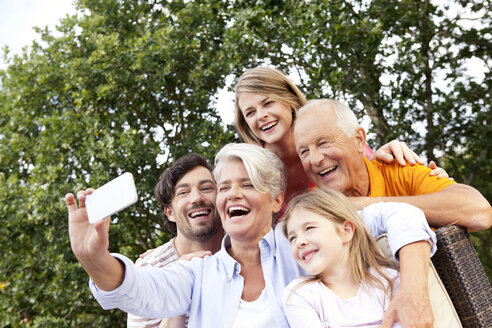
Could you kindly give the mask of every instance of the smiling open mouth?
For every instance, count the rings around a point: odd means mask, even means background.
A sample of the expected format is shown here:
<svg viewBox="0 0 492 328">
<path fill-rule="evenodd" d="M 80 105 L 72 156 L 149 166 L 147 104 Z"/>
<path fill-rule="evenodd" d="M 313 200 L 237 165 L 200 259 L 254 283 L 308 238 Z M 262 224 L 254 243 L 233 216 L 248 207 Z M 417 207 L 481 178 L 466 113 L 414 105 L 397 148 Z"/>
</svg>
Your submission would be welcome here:
<svg viewBox="0 0 492 328">
<path fill-rule="evenodd" d="M 188 216 L 193 219 L 193 218 L 204 217 L 202 216 L 207 216 L 211 213 L 211 209 L 202 209 L 204 210 L 200 210 L 194 211 L 189 213 Z"/>
<path fill-rule="evenodd" d="M 265 126 L 261 127 L 262 132 L 263 131 L 266 131 L 272 128 L 278 124 L 278 121 L 274 121 L 276 122 L 272 122 Z"/>
<path fill-rule="evenodd" d="M 304 262 L 307 262 L 311 260 L 317 252 L 317 250 L 313 250 L 303 253 L 301 257 Z"/>
<path fill-rule="evenodd" d="M 247 208 L 242 206 L 233 206 L 228 209 L 228 213 L 231 218 L 248 214 L 251 211 Z"/>
<path fill-rule="evenodd" d="M 332 166 L 324 170 L 319 172 L 318 174 L 322 176 L 323 177 L 329 174 L 335 170 L 336 170 L 338 166 L 337 165 L 333 165 L 335 166 Z"/>
</svg>

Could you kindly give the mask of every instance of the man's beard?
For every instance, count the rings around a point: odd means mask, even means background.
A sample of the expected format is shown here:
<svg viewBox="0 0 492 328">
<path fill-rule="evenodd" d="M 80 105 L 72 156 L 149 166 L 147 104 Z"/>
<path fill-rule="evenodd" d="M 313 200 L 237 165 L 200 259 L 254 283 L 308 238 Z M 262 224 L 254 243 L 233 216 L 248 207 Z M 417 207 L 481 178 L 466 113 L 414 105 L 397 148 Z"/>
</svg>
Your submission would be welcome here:
<svg viewBox="0 0 492 328">
<path fill-rule="evenodd" d="M 191 223 L 191 218 L 185 213 L 181 214 L 186 218 L 187 222 L 187 227 L 181 231 L 189 240 L 202 241 L 200 242 L 207 241 L 215 235 L 222 227 L 218 212 L 215 207 L 204 203 L 201 203 L 188 210 L 187 209 L 187 213 L 195 209 L 206 207 L 213 208 L 212 212 L 210 213 L 211 219 L 201 225 L 197 225 L 193 226 Z"/>
</svg>

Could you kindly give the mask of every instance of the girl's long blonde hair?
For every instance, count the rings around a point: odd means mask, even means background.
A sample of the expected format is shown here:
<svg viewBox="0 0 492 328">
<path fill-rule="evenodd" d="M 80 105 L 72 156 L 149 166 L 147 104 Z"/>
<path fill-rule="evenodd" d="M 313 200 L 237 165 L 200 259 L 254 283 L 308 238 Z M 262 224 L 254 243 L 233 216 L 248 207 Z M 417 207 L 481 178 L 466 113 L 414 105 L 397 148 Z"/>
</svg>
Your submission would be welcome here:
<svg viewBox="0 0 492 328">
<path fill-rule="evenodd" d="M 241 92 L 249 92 L 262 94 L 288 106 L 292 110 L 293 120 L 298 109 L 306 104 L 306 98 L 290 79 L 285 76 L 282 72 L 276 69 L 267 67 L 257 67 L 245 71 L 240 77 L 237 83 L 235 93 L 235 126 L 240 136 L 244 142 L 258 144 L 263 142 L 255 136 L 247 124 L 240 109 L 238 100 Z"/>
<path fill-rule="evenodd" d="M 384 272 L 383 267 L 392 267 L 391 262 L 385 258 L 378 245 L 365 226 L 364 222 L 346 196 L 337 191 L 331 190 L 325 192 L 319 189 L 314 189 L 312 191 L 298 195 L 289 201 L 284 217 L 284 233 L 287 237 L 287 229 L 288 223 L 294 209 L 301 208 L 319 215 L 338 224 L 342 224 L 346 221 L 351 221 L 354 225 L 354 233 L 349 246 L 349 269 L 358 284 L 364 281 L 369 284 L 384 291 L 391 300 L 393 293 L 393 280 Z M 388 289 L 385 285 L 370 269 L 372 269 L 387 282 Z M 304 282 L 320 281 L 321 277 L 317 275 Z M 299 284 L 295 289 L 303 285 Z"/>
</svg>

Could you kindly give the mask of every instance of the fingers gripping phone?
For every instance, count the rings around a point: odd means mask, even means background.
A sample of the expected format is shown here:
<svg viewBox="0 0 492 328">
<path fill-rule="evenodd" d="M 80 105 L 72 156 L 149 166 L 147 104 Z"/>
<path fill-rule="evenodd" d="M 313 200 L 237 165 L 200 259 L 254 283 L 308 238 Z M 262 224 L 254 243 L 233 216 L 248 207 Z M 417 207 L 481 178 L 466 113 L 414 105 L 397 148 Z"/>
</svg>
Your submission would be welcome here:
<svg viewBox="0 0 492 328">
<path fill-rule="evenodd" d="M 105 184 L 97 189 L 91 194 L 87 196 L 85 201 L 89 222 L 92 224 L 116 213 L 134 204 L 138 199 L 138 197 L 132 173 L 127 172 Z"/>
</svg>

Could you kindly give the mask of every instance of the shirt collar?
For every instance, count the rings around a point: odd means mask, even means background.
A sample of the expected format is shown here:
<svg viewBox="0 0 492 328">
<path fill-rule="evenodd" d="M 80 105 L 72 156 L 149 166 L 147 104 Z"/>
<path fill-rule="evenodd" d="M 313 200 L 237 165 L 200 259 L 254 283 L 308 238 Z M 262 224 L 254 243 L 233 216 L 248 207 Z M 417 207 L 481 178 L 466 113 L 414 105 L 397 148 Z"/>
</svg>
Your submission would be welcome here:
<svg viewBox="0 0 492 328">
<path fill-rule="evenodd" d="M 231 281 L 235 272 L 240 272 L 240 265 L 235 259 L 231 257 L 227 251 L 231 246 L 230 236 L 226 234 L 222 241 L 221 249 L 217 252 L 217 256 L 221 258 L 223 263 L 224 268 L 228 281 Z M 262 245 L 267 245 L 272 253 L 274 253 L 276 249 L 276 246 L 274 233 L 274 229 L 271 228 L 267 234 L 259 241 L 259 246 L 261 250 L 264 246 Z"/>
<path fill-rule="evenodd" d="M 369 177 L 369 197 L 377 197 L 386 196 L 385 188 L 385 181 L 383 176 L 381 172 L 375 164 L 380 162 L 376 161 L 370 161 L 365 157 L 364 160 L 367 170 Z"/>
<path fill-rule="evenodd" d="M 260 240 L 259 245 L 261 249 L 262 244 L 265 245 L 269 246 L 271 252 L 275 254 L 276 250 L 275 234 L 274 233 L 275 230 L 272 227 L 267 234 Z M 277 225 L 276 229 L 281 229 L 283 222 L 279 222 Z"/>
</svg>

